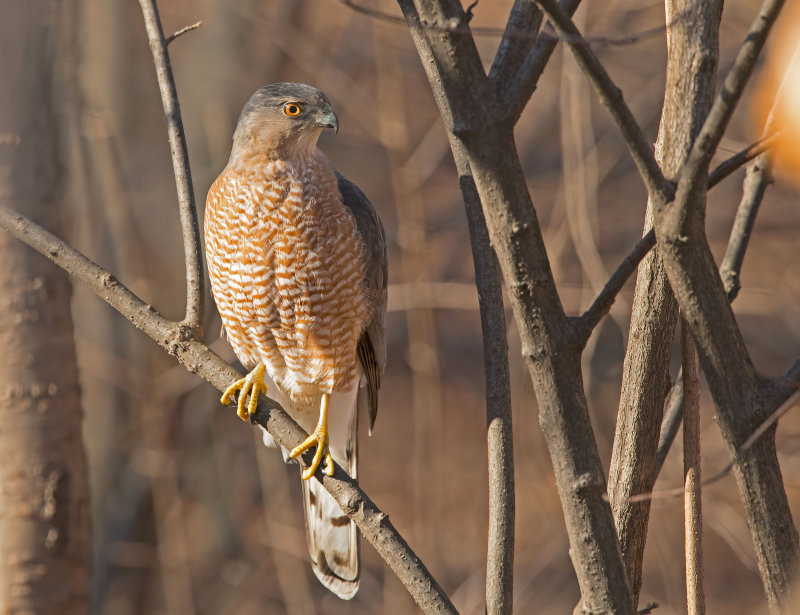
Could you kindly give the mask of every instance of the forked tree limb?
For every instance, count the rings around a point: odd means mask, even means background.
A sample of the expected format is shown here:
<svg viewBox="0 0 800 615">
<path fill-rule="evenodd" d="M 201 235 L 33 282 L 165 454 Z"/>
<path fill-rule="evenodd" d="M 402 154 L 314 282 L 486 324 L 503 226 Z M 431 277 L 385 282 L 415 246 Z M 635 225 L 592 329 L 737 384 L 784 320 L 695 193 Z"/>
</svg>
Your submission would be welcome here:
<svg viewBox="0 0 800 615">
<path fill-rule="evenodd" d="M 184 324 L 166 319 L 119 282 L 113 275 L 61 240 L 23 216 L 0 204 L 0 226 L 46 257 L 93 291 L 192 372 L 222 391 L 242 375 L 206 346 L 188 336 Z M 405 586 L 424 613 L 457 615 L 457 611 L 432 575 L 383 513 L 339 466 L 335 465 L 334 477 L 329 477 L 319 470 L 312 480 L 319 479 Z M 276 401 L 261 396 L 254 421 L 267 429 L 284 448 L 291 450 L 308 436 L 285 412 Z M 309 453 L 303 458 L 306 465 L 310 459 Z"/>
<path fill-rule="evenodd" d="M 515 124 L 523 110 L 536 88 L 540 77 L 559 41 L 558 36 L 543 36 L 539 35 L 516 74 L 507 87 L 500 88 L 499 96 L 504 109 L 504 115 Z M 574 14 L 580 4 L 580 0 L 562 0 L 561 5 L 564 11 L 570 16 Z"/>
<path fill-rule="evenodd" d="M 700 189 L 706 176 L 709 163 L 716 152 L 721 139 L 753 71 L 757 60 L 766 42 L 767 37 L 779 14 L 786 0 L 765 0 L 760 10 L 740 47 L 733 65 L 727 74 L 704 123 L 682 170 L 677 192 L 685 195 L 693 193 Z"/>
<path fill-rule="evenodd" d="M 482 206 L 489 234 L 504 278 L 522 342 L 523 355 L 537 395 L 540 420 L 554 469 L 570 542 L 570 553 L 583 596 L 576 612 L 610 612 L 633 615 L 634 610 L 620 556 L 610 509 L 605 498 L 605 476 L 596 447 L 580 373 L 580 348 L 575 339 L 556 290 L 535 211 L 528 192 L 513 138 L 513 119 L 496 117 L 497 92 L 485 74 L 472 37 L 464 33 L 445 32 L 435 26 L 446 23 L 464 24 L 463 10 L 456 0 L 399 0 L 450 140 L 463 145 Z"/>
<path fill-rule="evenodd" d="M 655 222 L 656 235 L 670 284 L 695 339 L 701 364 L 716 408 L 720 427 L 731 455 L 736 460 L 735 472 L 771 612 L 779 612 L 800 566 L 800 542 L 791 514 L 775 447 L 774 430 L 760 439 L 746 452 L 740 453 L 741 445 L 756 425 L 773 412 L 794 390 L 782 378 L 768 379 L 761 376 L 754 367 L 733 313 L 704 232 L 702 213 L 693 205 L 699 192 L 704 190 L 708 163 L 746 83 L 767 35 L 783 4 L 783 0 L 766 0 L 748 34 L 681 172 L 674 202 L 656 209 Z"/>
<path fill-rule="evenodd" d="M 531 48 L 535 43 L 536 39 L 535 35 L 541 25 L 542 13 L 533 0 L 515 0 L 509 16 L 504 34 L 499 45 L 489 73 L 489 79 L 498 86 L 507 83 L 517 75 Z M 519 32 L 529 32 L 531 36 L 518 36 Z"/>
</svg>

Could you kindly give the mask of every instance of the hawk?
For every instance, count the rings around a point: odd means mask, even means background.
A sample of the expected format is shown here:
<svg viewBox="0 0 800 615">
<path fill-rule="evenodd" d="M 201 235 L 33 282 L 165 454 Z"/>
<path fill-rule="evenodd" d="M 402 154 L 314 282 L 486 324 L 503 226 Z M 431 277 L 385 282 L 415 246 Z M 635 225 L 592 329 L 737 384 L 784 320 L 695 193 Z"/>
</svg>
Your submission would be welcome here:
<svg viewBox="0 0 800 615">
<path fill-rule="evenodd" d="M 303 498 L 308 544 L 314 572 L 322 583 L 343 599 L 352 599 L 359 587 L 359 547 L 357 529 L 318 481 L 310 480 L 320 465 L 331 476 L 334 460 L 356 480 L 358 414 L 367 413 L 371 430 L 376 416 L 378 391 L 386 357 L 384 322 L 387 298 L 387 264 L 384 231 L 372 204 L 358 188 L 339 173 L 316 145 L 323 128 L 338 130 L 338 120 L 326 95 L 309 85 L 277 82 L 255 92 L 243 109 L 236 126 L 229 163 L 209 190 L 205 213 L 206 256 L 213 294 L 234 353 L 250 373 L 229 387 L 220 400 L 227 405 L 238 392 L 238 415 L 246 421 L 255 410 L 259 395 L 269 393 L 311 436 L 284 457 L 293 458 L 316 446 L 313 462 L 302 474 Z M 276 445 L 265 431 L 265 444 Z"/>
</svg>

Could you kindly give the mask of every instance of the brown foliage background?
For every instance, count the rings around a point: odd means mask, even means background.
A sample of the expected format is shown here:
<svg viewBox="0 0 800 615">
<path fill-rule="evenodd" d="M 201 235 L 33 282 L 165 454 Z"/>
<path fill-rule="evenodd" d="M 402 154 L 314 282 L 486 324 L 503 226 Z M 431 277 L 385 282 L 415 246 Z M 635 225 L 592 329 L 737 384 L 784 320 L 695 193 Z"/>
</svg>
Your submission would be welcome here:
<svg viewBox="0 0 800 615">
<path fill-rule="evenodd" d="M 174 0 L 159 7 L 167 33 L 201 19 L 205 25 L 170 46 L 199 203 L 226 161 L 236 116 L 252 90 L 276 80 L 304 81 L 323 89 L 333 101 L 342 125 L 338 136 L 324 135 L 320 144 L 336 166 L 366 192 L 385 221 L 390 251 L 389 363 L 373 437 L 362 434 L 360 483 L 412 545 L 464 615 L 483 612 L 486 539 L 486 455 L 480 331 L 466 223 L 450 152 L 431 94 L 405 26 L 368 18 L 332 0 Z M 362 589 L 354 602 L 342 603 L 319 586 L 308 567 L 296 466 L 285 466 L 276 451 L 263 448 L 259 434 L 218 403 L 218 394 L 187 372 L 87 290 L 76 285 L 74 305 L 94 509 L 93 611 L 118 615 L 172 613 L 243 615 L 251 613 L 413 613 L 417 608 L 370 547 L 364 544 Z M 63 176 L 71 205 L 61 213 L 73 245 L 115 273 L 132 290 L 172 318 L 181 314 L 184 297 L 182 252 L 172 173 L 160 100 L 138 4 L 119 0 L 86 0 L 78 15 L 64 15 L 68 54 L 56 108 L 62 121 Z M 517 141 L 565 307 L 573 315 L 586 308 L 602 266 L 611 271 L 640 236 L 646 193 L 609 118 L 577 74 L 571 56 L 558 50 L 517 127 Z M 515 431 L 517 503 L 516 612 L 569 613 L 579 597 L 550 464 L 539 430 L 535 400 L 520 355 L 512 318 L 508 317 Z M 764 203 L 742 274 L 743 289 L 734 306 L 753 357 L 763 374 L 779 373 L 795 358 L 800 340 L 800 280 L 794 247 L 800 222 L 797 198 L 779 179 Z M 767 612 L 734 480 L 730 477 L 704 490 L 707 610 L 735 614 Z M 632 290 L 630 283 L 584 353 L 585 382 L 601 454 L 610 457 Z M 657 500 L 652 511 L 641 602 L 658 601 L 664 614 L 684 612 L 682 498 Z M 654 141 L 663 93 L 665 54 L 663 33 L 630 45 L 596 45 L 597 52 Z M 590 37 L 619 37 L 663 24 L 663 5 L 620 0 L 582 8 L 583 29 Z M 740 191 L 742 171 L 710 192 L 707 223 L 715 255 L 722 255 Z M 795 509 L 800 499 L 800 418 L 792 412 L 781 421 L 778 439 L 787 490 Z M 722 21 L 720 69 L 724 73 L 756 9 L 748 0 L 728 0 Z M 708 476 L 729 459 L 714 422 L 709 398 L 701 404 L 704 467 Z M 761 134 L 750 118 L 752 87 L 720 149 L 727 155 L 742 148 Z M 581 180 L 562 176 L 563 144 L 578 150 L 587 196 L 572 203 L 564 188 Z M 503 28 L 512 0 L 482 0 L 471 25 Z M 657 486 L 665 488 L 682 484 L 680 445 L 676 443 Z M 479 37 L 483 61 L 489 65 L 500 37 Z M 210 309 L 205 340 L 218 339 L 219 317 Z M 364 5 L 400 15 L 391 0 L 362 0 Z M 234 361 L 226 341 L 218 340 L 211 347 Z M 577 106 L 567 107 L 567 87 L 577 87 Z M 576 254 L 590 254 L 590 267 L 583 267 Z"/>
</svg>

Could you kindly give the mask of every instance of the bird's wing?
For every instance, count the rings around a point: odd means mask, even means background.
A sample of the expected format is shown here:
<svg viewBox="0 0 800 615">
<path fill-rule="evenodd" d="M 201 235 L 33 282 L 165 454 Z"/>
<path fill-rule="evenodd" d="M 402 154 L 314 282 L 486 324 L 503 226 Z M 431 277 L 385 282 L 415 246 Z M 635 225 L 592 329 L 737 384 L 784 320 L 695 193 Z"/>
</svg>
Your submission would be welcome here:
<svg viewBox="0 0 800 615">
<path fill-rule="evenodd" d="M 376 417 L 378 404 L 378 390 L 380 386 L 380 380 L 386 364 L 386 347 L 384 321 L 387 303 L 387 287 L 388 279 L 386 245 L 384 229 L 373 206 L 361 190 L 337 172 L 338 185 L 344 204 L 354 216 L 365 247 L 365 273 L 364 284 L 372 304 L 373 309 L 371 319 L 360 337 L 357 348 L 357 355 L 367 382 L 367 402 L 370 418 L 369 427 L 371 432 Z"/>
</svg>

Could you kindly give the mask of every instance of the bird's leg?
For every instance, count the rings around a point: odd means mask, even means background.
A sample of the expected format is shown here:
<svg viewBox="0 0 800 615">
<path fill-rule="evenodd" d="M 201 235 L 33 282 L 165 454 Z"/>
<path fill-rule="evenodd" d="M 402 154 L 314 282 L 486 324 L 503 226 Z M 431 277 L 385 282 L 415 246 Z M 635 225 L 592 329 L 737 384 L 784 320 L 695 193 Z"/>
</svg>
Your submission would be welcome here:
<svg viewBox="0 0 800 615">
<path fill-rule="evenodd" d="M 239 391 L 237 406 L 237 415 L 243 420 L 247 421 L 256 410 L 258 401 L 258 397 L 260 393 L 266 394 L 268 389 L 263 380 L 265 369 L 265 364 L 261 361 L 246 377 L 231 384 L 221 397 L 221 403 L 225 405 L 229 404 L 234 394 Z M 250 399 L 249 404 L 245 403 L 249 394 Z"/>
<path fill-rule="evenodd" d="M 332 477 L 334 469 L 332 457 L 329 450 L 329 441 L 327 419 L 329 400 L 329 394 L 323 393 L 321 401 L 319 422 L 313 434 L 308 437 L 305 441 L 291 451 L 290 457 L 295 458 L 311 447 L 316 445 L 317 449 L 312 462 L 302 473 L 302 478 L 306 480 L 313 476 L 320 464 L 324 455 L 325 461 L 323 468 L 323 472 Z"/>
</svg>

